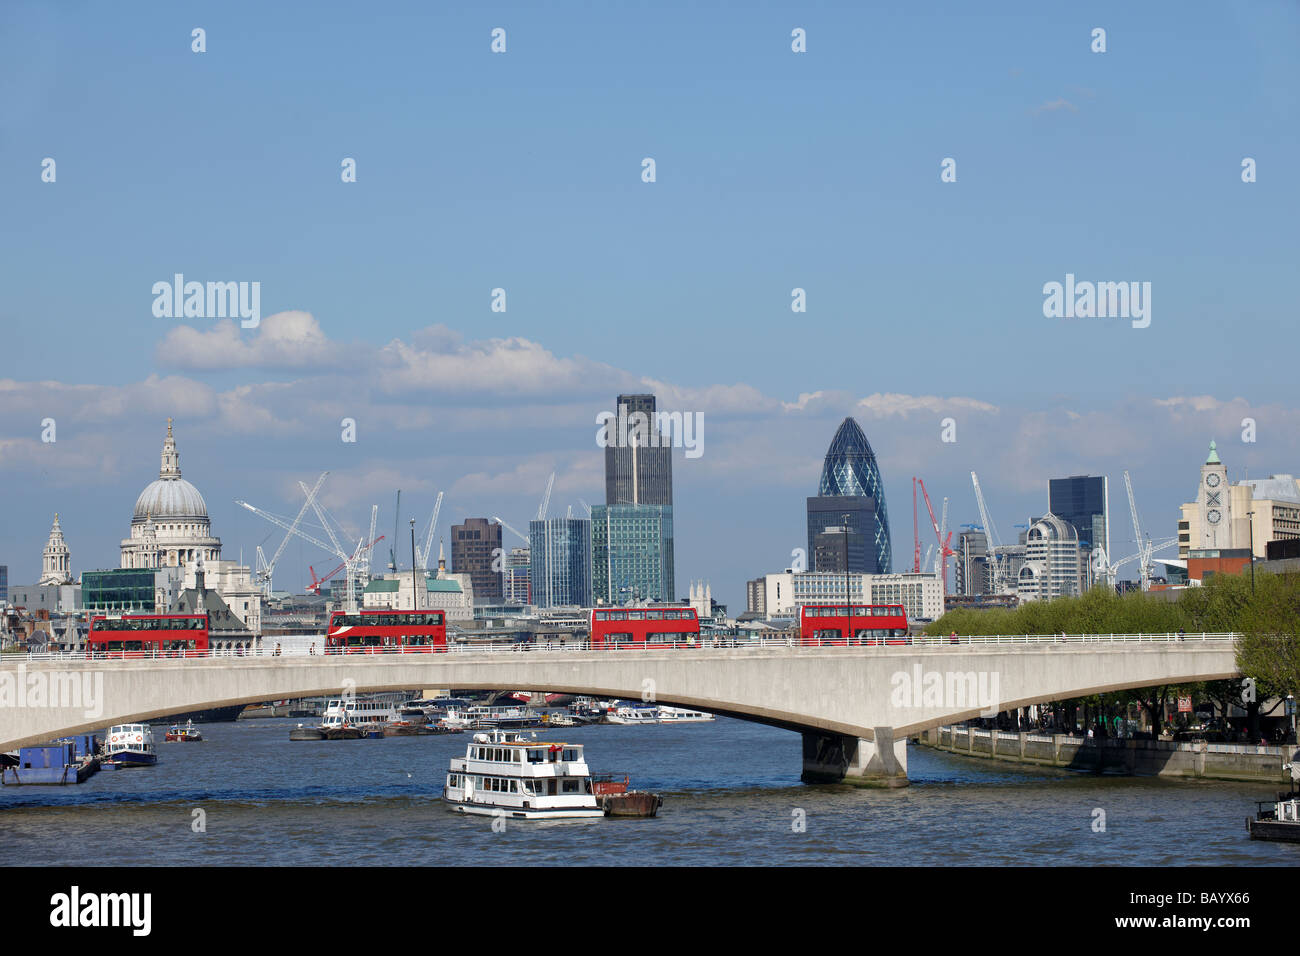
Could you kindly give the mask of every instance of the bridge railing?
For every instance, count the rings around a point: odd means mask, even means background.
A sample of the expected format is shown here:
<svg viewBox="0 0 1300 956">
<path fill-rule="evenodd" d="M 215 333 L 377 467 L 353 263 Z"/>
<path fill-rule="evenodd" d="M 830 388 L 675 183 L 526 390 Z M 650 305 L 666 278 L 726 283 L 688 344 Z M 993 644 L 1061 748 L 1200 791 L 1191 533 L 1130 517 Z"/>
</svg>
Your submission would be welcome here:
<svg viewBox="0 0 1300 956">
<path fill-rule="evenodd" d="M 589 641 L 525 642 L 451 641 L 445 646 L 420 646 L 348 648 L 329 647 L 276 649 L 265 642 L 255 647 L 182 650 L 97 651 L 79 649 L 33 652 L 0 658 L 33 661 L 119 660 L 220 659 L 286 657 L 290 658 L 383 655 L 458 654 L 516 654 L 596 651 L 619 654 L 642 653 L 649 651 L 704 649 L 845 648 L 896 647 L 1043 645 L 1086 646 L 1094 645 L 1215 644 L 1231 643 L 1240 635 L 1234 631 L 1154 634 L 1100 634 L 923 636 L 859 641 L 805 639 L 789 635 L 704 640 L 670 644 L 656 642 L 594 643 Z"/>
</svg>

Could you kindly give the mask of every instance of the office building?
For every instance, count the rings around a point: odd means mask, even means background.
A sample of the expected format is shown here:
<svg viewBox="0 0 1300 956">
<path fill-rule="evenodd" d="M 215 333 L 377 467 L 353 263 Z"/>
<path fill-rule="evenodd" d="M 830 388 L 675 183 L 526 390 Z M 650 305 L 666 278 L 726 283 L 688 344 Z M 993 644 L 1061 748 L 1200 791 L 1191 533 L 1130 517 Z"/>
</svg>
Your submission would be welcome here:
<svg viewBox="0 0 1300 956">
<path fill-rule="evenodd" d="M 1104 551 L 1109 561 L 1118 560 L 1120 556 L 1112 554 L 1109 529 L 1108 498 L 1108 478 L 1104 476 L 1085 476 L 1049 479 L 1049 493 L 1048 512 L 1068 522 L 1075 530 L 1080 546 L 1087 552 Z"/>
<path fill-rule="evenodd" d="M 1073 524 L 1051 513 L 1033 521 L 1025 535 L 1025 556 L 1016 576 L 1016 593 L 1020 602 L 1050 600 L 1063 596 L 1081 594 L 1086 589 L 1089 578 L 1088 562 Z"/>
<path fill-rule="evenodd" d="M 592 606 L 591 545 L 591 523 L 590 519 L 556 518 L 531 521 L 529 526 L 530 538 L 530 578 L 531 604 L 541 608 L 568 606 Z"/>
<path fill-rule="evenodd" d="M 485 518 L 466 518 L 463 523 L 451 526 L 452 552 L 452 571 L 471 576 L 475 603 L 499 604 L 503 596 L 503 575 L 502 526 Z"/>
<path fill-rule="evenodd" d="M 657 423 L 656 398 L 653 394 L 618 395 L 615 416 L 608 424 L 605 456 L 606 505 L 659 505 L 672 506 L 672 476 L 671 435 L 664 435 Z"/>
<path fill-rule="evenodd" d="M 599 505 L 593 507 L 590 525 L 592 554 L 591 570 L 593 599 L 598 603 L 615 604 L 673 601 L 675 589 L 673 558 L 673 536 L 672 507 L 665 505 Z"/>
<path fill-rule="evenodd" d="M 531 603 L 530 571 L 530 549 L 526 547 L 517 547 L 511 549 L 506 558 L 504 573 L 504 603 L 512 605 L 527 605 Z"/>
<path fill-rule="evenodd" d="M 851 531 L 861 536 L 861 545 L 855 554 L 851 541 L 848 557 L 849 570 L 864 573 L 889 573 L 892 569 L 892 549 L 883 485 L 874 452 L 861 429 L 852 418 L 846 418 L 839 427 L 826 454 L 817 496 L 808 498 L 806 503 L 808 555 L 812 562 L 811 571 L 824 570 L 816 564 L 818 536 L 825 534 L 828 528 L 842 528 L 847 524 Z"/>
</svg>

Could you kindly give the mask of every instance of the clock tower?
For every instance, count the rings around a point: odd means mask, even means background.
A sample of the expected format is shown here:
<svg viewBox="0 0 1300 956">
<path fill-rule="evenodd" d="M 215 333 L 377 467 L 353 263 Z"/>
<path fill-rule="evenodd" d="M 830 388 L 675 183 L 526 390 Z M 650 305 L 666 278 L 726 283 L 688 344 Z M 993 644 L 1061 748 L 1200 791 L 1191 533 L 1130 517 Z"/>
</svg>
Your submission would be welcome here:
<svg viewBox="0 0 1300 956">
<path fill-rule="evenodd" d="M 1232 547 L 1231 520 L 1231 498 L 1226 469 L 1218 457 L 1215 442 L 1211 441 L 1209 454 L 1201 469 L 1197 503 L 1200 526 L 1200 540 L 1197 546 L 1202 549 L 1227 549 Z"/>
</svg>

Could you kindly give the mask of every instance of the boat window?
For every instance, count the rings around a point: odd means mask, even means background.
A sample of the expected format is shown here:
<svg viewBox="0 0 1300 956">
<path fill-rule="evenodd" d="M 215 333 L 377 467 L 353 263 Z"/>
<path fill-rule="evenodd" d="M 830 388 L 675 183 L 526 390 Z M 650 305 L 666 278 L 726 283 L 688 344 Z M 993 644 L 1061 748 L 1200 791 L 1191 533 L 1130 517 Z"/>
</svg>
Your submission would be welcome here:
<svg viewBox="0 0 1300 956">
<path fill-rule="evenodd" d="M 578 793 L 578 781 L 573 779 L 565 779 L 563 782 L 563 793 Z"/>
<path fill-rule="evenodd" d="M 510 784 L 510 792 L 514 793 L 518 792 L 517 789 L 517 782 L 511 779 Z"/>
</svg>

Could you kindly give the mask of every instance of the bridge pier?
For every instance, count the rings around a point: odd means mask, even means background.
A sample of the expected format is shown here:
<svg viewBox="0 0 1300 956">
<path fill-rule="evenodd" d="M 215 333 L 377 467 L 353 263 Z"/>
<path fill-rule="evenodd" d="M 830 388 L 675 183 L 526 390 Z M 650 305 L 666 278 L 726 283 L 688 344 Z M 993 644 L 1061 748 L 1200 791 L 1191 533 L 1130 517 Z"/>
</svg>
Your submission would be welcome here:
<svg viewBox="0 0 1300 956">
<path fill-rule="evenodd" d="M 814 732 L 803 732 L 803 768 L 801 780 L 806 783 L 846 783 L 869 787 L 896 788 L 909 786 L 906 770 L 906 738 L 895 740 L 892 727 L 877 727 L 874 740 Z"/>
</svg>

